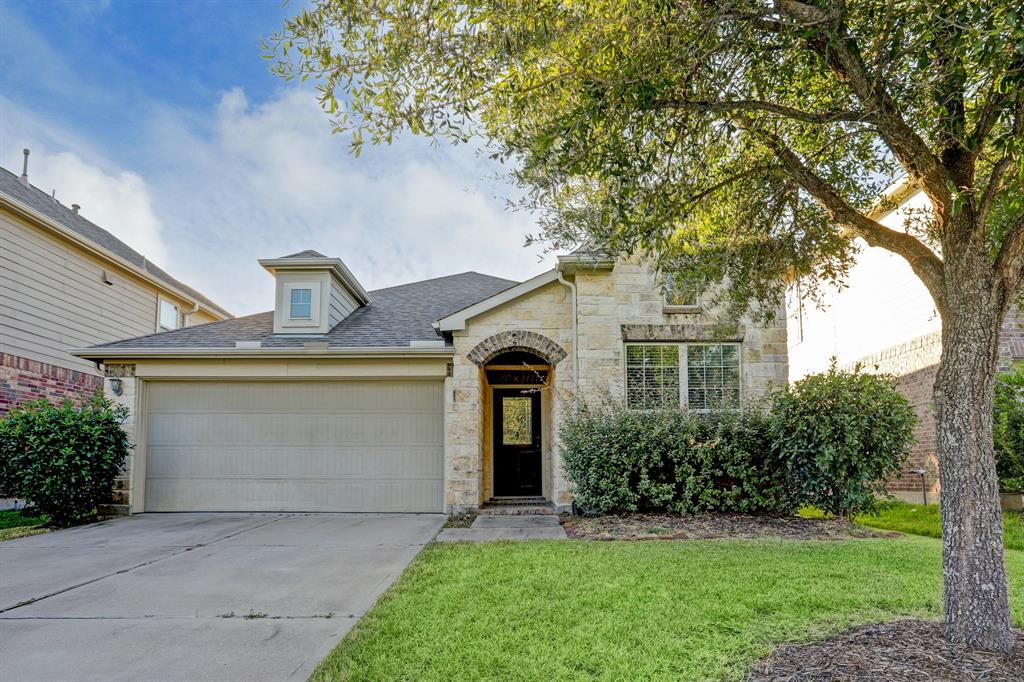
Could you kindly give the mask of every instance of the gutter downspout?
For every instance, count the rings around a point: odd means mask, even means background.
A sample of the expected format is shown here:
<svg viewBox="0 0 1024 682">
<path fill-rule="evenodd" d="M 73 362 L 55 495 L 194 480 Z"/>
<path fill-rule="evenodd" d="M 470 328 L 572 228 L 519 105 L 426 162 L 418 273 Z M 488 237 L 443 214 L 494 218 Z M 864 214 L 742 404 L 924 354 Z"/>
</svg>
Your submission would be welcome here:
<svg viewBox="0 0 1024 682">
<path fill-rule="evenodd" d="M 559 282 L 569 288 L 571 292 L 571 303 L 572 315 L 571 319 L 572 353 L 573 381 L 574 393 L 578 393 L 578 375 L 579 369 L 578 354 L 577 307 L 577 288 L 575 282 L 569 282 L 563 276 L 563 272 L 560 263 L 557 267 L 557 278 Z"/>
<path fill-rule="evenodd" d="M 184 314 L 184 322 L 183 326 L 186 327 L 190 326 L 189 321 L 190 317 L 195 314 L 199 311 L 200 307 L 199 302 L 195 301 L 192 310 Z"/>
</svg>

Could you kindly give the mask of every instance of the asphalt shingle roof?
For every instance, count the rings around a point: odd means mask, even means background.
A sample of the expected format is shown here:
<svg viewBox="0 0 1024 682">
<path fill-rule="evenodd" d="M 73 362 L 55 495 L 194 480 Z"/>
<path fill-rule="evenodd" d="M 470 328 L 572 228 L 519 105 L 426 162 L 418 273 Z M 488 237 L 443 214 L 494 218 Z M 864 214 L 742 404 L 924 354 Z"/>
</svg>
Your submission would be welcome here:
<svg viewBox="0 0 1024 682">
<path fill-rule="evenodd" d="M 439 337 L 431 324 L 442 318 L 511 287 L 518 282 L 473 272 L 459 274 L 370 291 L 371 303 L 356 310 L 325 335 L 299 338 L 273 334 L 273 311 L 110 343 L 94 347 L 98 349 L 158 349 L 234 347 L 237 341 L 259 341 L 267 348 L 301 348 L 306 341 L 327 340 L 330 347 L 408 347 L 410 341 L 438 341 Z"/>
<path fill-rule="evenodd" d="M 6 169 L 0 168 L 0 192 L 31 208 L 91 242 L 136 266 L 168 285 L 183 292 L 223 315 L 230 317 L 230 313 L 222 308 L 199 292 L 174 278 L 106 230 L 93 223 L 81 215 L 74 212 L 35 186 L 22 184 L 20 178 Z"/>
</svg>

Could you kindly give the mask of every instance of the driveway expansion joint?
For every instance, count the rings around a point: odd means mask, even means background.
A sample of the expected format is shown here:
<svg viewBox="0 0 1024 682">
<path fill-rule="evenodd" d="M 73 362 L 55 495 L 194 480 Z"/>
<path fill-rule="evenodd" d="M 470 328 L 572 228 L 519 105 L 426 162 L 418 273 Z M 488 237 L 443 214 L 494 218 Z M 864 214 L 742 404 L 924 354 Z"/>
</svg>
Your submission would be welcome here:
<svg viewBox="0 0 1024 682">
<path fill-rule="evenodd" d="M 25 600 L 8 607 L 0 608 L 0 617 L 4 614 L 19 608 L 32 605 L 55 596 L 61 595 L 114 576 L 125 574 L 138 569 L 158 563 L 167 559 L 175 557 L 198 548 L 206 547 L 237 536 L 248 531 L 262 528 L 285 519 L 288 515 L 282 515 L 267 522 L 220 537 L 205 543 L 199 543 L 191 545 L 171 545 L 166 547 L 183 548 L 178 551 L 102 575 L 43 595 Z"/>
</svg>

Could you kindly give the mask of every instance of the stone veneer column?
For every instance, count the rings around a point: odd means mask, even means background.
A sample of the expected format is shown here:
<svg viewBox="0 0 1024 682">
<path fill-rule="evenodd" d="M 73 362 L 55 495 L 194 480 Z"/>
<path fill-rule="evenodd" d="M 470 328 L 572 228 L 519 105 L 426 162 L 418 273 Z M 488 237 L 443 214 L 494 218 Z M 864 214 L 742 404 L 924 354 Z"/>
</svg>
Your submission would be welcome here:
<svg viewBox="0 0 1024 682">
<path fill-rule="evenodd" d="M 139 382 L 135 377 L 135 365 L 111 363 L 105 365 L 104 394 L 117 405 L 125 405 L 128 409 L 128 416 L 122 427 L 127 434 L 133 446 L 137 446 L 139 398 L 137 387 Z M 129 513 L 132 500 L 132 474 L 134 466 L 135 447 L 132 448 L 120 474 L 115 480 L 111 500 L 114 508 L 110 510 L 116 513 Z M 113 380 L 121 380 L 121 395 L 116 395 L 113 391 Z"/>
<path fill-rule="evenodd" d="M 448 513 L 477 508 L 480 502 L 480 455 L 482 447 L 481 431 L 482 423 L 480 369 L 464 356 L 456 354 L 453 360 L 452 376 L 445 381 L 445 400 L 446 422 L 445 445 L 445 509 Z"/>
</svg>

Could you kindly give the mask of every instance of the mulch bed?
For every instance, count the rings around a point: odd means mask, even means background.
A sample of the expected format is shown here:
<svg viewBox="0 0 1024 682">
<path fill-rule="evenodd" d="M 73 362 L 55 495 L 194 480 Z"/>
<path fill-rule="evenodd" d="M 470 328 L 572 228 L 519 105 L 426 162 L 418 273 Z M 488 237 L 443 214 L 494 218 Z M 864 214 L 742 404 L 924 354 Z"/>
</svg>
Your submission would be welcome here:
<svg viewBox="0 0 1024 682">
<path fill-rule="evenodd" d="M 782 646 L 758 665 L 747 682 L 926 682 L 1019 682 L 1024 679 L 1024 632 L 1018 631 L 1016 647 L 1011 655 L 982 651 L 971 651 L 945 642 L 942 623 L 915 620 L 903 620 L 862 626 L 822 642 Z"/>
<path fill-rule="evenodd" d="M 760 539 L 765 538 L 799 540 L 839 540 L 864 538 L 897 537 L 898 533 L 869 529 L 842 519 L 810 519 L 795 517 L 752 516 L 735 514 L 707 514 L 692 516 L 661 514 L 633 514 L 572 517 L 567 515 L 562 517 L 562 524 L 569 538 L 593 540 L 674 540 L 697 539 Z"/>
<path fill-rule="evenodd" d="M 477 516 L 477 512 L 473 511 L 464 511 L 450 515 L 443 527 L 446 528 L 470 528 Z"/>
</svg>

